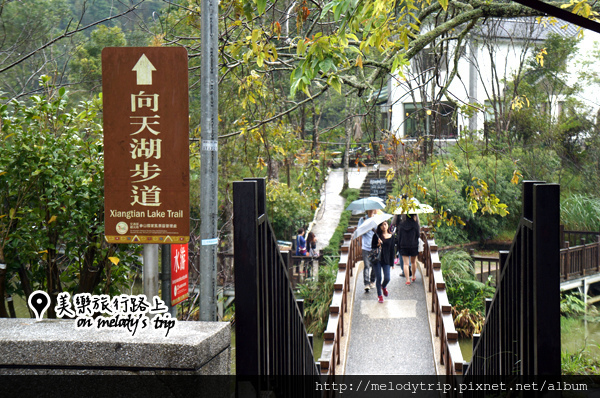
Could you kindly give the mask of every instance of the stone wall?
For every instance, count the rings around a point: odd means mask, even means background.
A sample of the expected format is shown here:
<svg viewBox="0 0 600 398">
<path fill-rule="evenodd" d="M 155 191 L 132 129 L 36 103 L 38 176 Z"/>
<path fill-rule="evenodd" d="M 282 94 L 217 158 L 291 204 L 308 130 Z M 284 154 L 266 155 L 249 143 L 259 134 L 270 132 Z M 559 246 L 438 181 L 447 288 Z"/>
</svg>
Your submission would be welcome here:
<svg viewBox="0 0 600 398">
<path fill-rule="evenodd" d="M 181 374 L 194 375 L 228 375 L 230 371 L 230 324 L 219 322 L 177 322 L 174 328 L 170 330 L 166 338 L 164 330 L 148 328 L 137 331 L 134 336 L 126 330 L 116 329 L 77 328 L 74 320 L 43 320 L 38 322 L 34 319 L 17 318 L 15 319 L 0 319 L 0 375 L 15 374 L 132 374 L 161 375 Z"/>
</svg>

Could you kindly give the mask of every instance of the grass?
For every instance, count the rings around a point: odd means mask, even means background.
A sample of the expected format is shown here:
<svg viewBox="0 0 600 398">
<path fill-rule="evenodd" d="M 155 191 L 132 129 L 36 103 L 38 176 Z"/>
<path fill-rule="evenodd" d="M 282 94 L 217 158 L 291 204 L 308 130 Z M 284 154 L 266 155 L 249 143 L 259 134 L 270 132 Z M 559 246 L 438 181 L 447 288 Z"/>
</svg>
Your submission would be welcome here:
<svg viewBox="0 0 600 398">
<path fill-rule="evenodd" d="M 593 197 L 577 194 L 573 194 L 565 197 L 561 202 L 561 222 L 565 225 L 565 229 L 572 230 L 595 231 L 600 231 L 600 199 Z"/>
<path fill-rule="evenodd" d="M 323 254 L 326 256 L 339 256 L 341 246 L 343 242 L 343 237 L 346 232 L 348 227 L 349 221 L 352 215 L 351 211 L 346 210 L 342 212 L 337 228 L 331 238 L 328 246 L 323 249 Z M 351 202 L 359 198 L 360 190 L 350 188 L 345 190 L 340 194 L 346 199 L 346 203 Z"/>
<path fill-rule="evenodd" d="M 561 371 L 563 375 L 595 375 L 600 374 L 600 343 L 592 341 L 586 334 L 582 319 L 562 316 L 561 321 Z"/>
</svg>

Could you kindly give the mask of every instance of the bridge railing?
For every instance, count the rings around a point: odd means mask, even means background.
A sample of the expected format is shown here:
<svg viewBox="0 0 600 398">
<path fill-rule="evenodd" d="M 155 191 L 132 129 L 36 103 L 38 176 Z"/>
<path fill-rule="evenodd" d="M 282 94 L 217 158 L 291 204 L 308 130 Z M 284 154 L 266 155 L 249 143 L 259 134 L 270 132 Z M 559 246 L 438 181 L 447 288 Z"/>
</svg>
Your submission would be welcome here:
<svg viewBox="0 0 600 398">
<path fill-rule="evenodd" d="M 561 280 L 567 280 L 600 272 L 600 232 L 578 231 L 572 231 L 564 230 L 564 226 L 560 225 L 561 244 L 560 255 L 560 270 Z M 476 266 L 481 270 L 476 274 L 480 282 L 485 283 L 489 275 L 493 276 L 492 285 L 495 286 L 500 274 L 500 259 L 497 257 L 475 255 L 473 249 L 468 250 Z M 576 246 L 572 246 L 573 243 L 580 243 Z"/>
<path fill-rule="evenodd" d="M 266 185 L 265 178 L 234 182 L 233 190 L 234 204 L 234 244 L 236 315 L 236 375 L 241 376 L 264 376 L 253 380 L 260 380 L 263 385 L 253 386 L 260 391 L 275 391 L 276 387 L 269 385 L 271 378 L 265 376 L 290 375 L 319 375 L 319 369 L 314 360 L 311 336 L 307 334 L 303 321 L 303 302 L 295 298 L 288 275 L 288 271 L 280 252 L 266 213 Z M 284 395 L 304 396 L 313 394 L 313 391 L 304 391 L 305 385 L 301 382 L 294 391 L 281 391 Z"/>
<path fill-rule="evenodd" d="M 560 251 L 560 271 L 562 280 L 566 280 L 591 274 L 600 272 L 600 236 L 594 235 L 598 233 L 591 233 L 588 235 L 596 237 L 596 241 L 592 243 L 585 243 L 591 240 L 580 239 L 581 245 L 570 247 L 570 241 L 563 242 L 563 247 Z"/>
<path fill-rule="evenodd" d="M 440 341 L 440 358 L 441 364 L 445 366 L 448 381 L 452 384 L 456 384 L 457 376 L 463 375 L 465 365 L 458 341 L 458 334 L 455 328 L 452 313 L 452 307 L 448 299 L 446 291 L 446 287 L 441 268 L 441 263 L 437 246 L 434 240 L 428 238 L 429 227 L 422 227 L 421 238 L 424 243 L 424 249 L 422 257 L 426 275 L 429 281 L 428 288 L 428 294 L 431 294 L 432 300 L 431 312 L 435 314 L 435 332 Z"/>
<path fill-rule="evenodd" d="M 565 243 L 569 243 L 572 245 L 579 245 L 592 244 L 597 242 L 600 237 L 600 232 L 584 231 L 569 230 L 565 230 L 564 225 L 560 225 L 561 246 L 562 248 L 566 247 Z"/>
<path fill-rule="evenodd" d="M 341 338 L 345 335 L 344 324 L 344 317 L 348 311 L 348 304 L 350 289 L 350 279 L 353 275 L 354 269 L 358 261 L 362 260 L 361 248 L 362 242 L 362 238 L 351 239 L 354 228 L 349 227 L 343 241 L 338 268 L 334 285 L 334 290 L 329 309 L 329 315 L 325 331 L 323 337 L 323 346 L 321 355 L 318 361 L 320 365 L 322 375 L 327 375 L 334 376 L 336 365 L 340 364 L 341 360 Z"/>
<path fill-rule="evenodd" d="M 560 230 L 560 196 L 559 185 L 525 180 L 523 190 L 523 214 L 509 253 L 503 250 L 500 254 L 501 271 L 494 298 L 486 303 L 486 317 L 481 336 L 474 336 L 473 358 L 465 372 L 465 376 L 496 375 L 559 375 L 561 371 L 560 354 Z"/>
<path fill-rule="evenodd" d="M 495 286 L 500 274 L 500 267 L 499 263 L 500 261 L 498 257 L 487 256 L 483 256 L 474 254 L 474 249 L 469 249 L 469 253 L 473 261 L 476 268 L 479 267 L 480 271 L 478 274 L 476 271 L 476 275 L 480 283 L 486 283 L 488 276 L 492 276 L 492 280 L 491 284 Z"/>
</svg>

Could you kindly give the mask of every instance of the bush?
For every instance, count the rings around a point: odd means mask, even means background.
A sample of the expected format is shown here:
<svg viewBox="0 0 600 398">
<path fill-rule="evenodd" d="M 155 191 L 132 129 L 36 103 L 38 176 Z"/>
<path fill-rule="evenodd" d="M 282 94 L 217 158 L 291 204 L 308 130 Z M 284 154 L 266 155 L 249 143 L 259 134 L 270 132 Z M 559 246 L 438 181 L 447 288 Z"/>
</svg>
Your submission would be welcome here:
<svg viewBox="0 0 600 398">
<path fill-rule="evenodd" d="M 584 301 L 578 297 L 577 298 L 578 294 L 565 294 L 561 293 L 560 308 L 560 312 L 562 316 L 577 317 L 581 317 L 585 315 L 586 311 L 586 306 Z"/>
<path fill-rule="evenodd" d="M 269 216 L 275 235 L 278 239 L 289 240 L 295 234 L 297 229 L 308 225 L 312 219 L 313 215 L 310 201 L 301 194 L 286 184 L 275 181 L 269 181 L 267 185 L 267 209 Z"/>
<path fill-rule="evenodd" d="M 504 159 L 489 155 L 482 155 L 474 159 L 469 159 L 455 147 L 451 152 L 451 159 L 439 158 L 434 161 L 431 168 L 422 168 L 420 173 L 413 178 L 421 185 L 427 187 L 427 195 L 417 198 L 423 202 L 431 205 L 444 216 L 435 220 L 436 236 L 438 243 L 447 245 L 463 243 L 467 241 L 482 241 L 495 238 L 500 232 L 509 228 L 516 228 L 521 212 L 521 184 L 515 184 L 511 182 L 516 167 L 510 159 Z M 501 202 L 507 205 L 508 214 L 504 217 L 497 214 L 482 213 L 481 209 L 474 214 L 469 207 L 469 201 L 467 195 L 467 188 L 471 186 L 480 187 L 475 183 L 480 179 L 486 183 L 490 193 L 495 195 Z M 453 218 L 459 218 L 464 222 L 465 226 L 453 225 L 449 226 L 443 221 Z M 449 174 L 445 164 L 453 164 L 455 171 L 454 175 Z"/>
<path fill-rule="evenodd" d="M 465 309 L 483 315 L 485 308 L 485 298 L 492 298 L 495 290 L 490 284 L 489 279 L 485 284 L 480 282 L 475 279 L 475 271 L 473 262 L 469 254 L 462 250 L 456 250 L 445 253 L 441 260 L 445 284 L 449 301 L 455 309 L 459 312 Z"/>
<path fill-rule="evenodd" d="M 327 256 L 339 256 L 341 246 L 343 242 L 343 237 L 347 230 L 349 221 L 351 217 L 351 211 L 346 211 L 346 210 L 342 212 L 338 225 L 331 238 L 328 246 L 323 249 L 323 254 Z M 358 189 L 352 189 L 350 188 L 345 190 L 340 194 L 346 199 L 346 203 L 349 203 L 357 199 L 358 199 L 360 193 Z"/>
<path fill-rule="evenodd" d="M 338 257 L 325 256 L 324 259 L 324 264 L 319 267 L 318 281 L 311 280 L 304 284 L 299 285 L 299 290 L 298 294 L 304 301 L 304 321 L 308 332 L 317 335 L 322 335 L 327 325 L 329 314 L 329 308 L 333 295 L 333 290 L 338 268 Z"/>
</svg>

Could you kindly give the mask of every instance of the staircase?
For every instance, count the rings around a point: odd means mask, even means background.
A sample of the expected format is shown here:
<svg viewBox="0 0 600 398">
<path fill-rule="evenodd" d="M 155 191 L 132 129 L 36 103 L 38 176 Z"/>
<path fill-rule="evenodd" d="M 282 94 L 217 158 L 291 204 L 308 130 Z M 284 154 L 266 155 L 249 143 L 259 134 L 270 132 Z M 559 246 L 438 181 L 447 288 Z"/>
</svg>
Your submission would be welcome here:
<svg viewBox="0 0 600 398">
<path fill-rule="evenodd" d="M 385 170 L 380 170 L 376 171 L 369 171 L 361 187 L 360 192 L 360 198 L 370 197 L 370 179 L 385 178 L 386 172 Z M 358 220 L 365 215 L 364 213 L 360 214 L 352 215 L 349 222 L 349 226 L 355 226 L 358 224 Z M 391 181 L 387 181 L 386 186 L 386 193 L 389 195 L 392 191 L 393 184 Z"/>
</svg>

